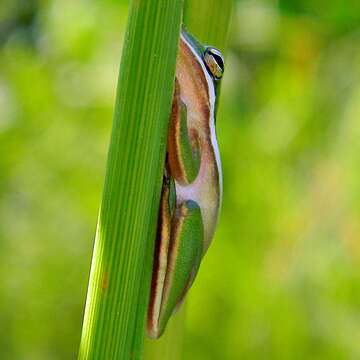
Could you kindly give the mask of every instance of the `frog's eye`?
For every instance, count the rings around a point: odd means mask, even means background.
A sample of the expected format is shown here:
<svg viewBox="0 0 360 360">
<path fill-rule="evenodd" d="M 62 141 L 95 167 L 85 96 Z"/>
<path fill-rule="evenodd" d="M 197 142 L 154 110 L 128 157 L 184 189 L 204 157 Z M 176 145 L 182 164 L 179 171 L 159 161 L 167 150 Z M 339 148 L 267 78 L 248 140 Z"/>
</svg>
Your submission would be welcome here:
<svg viewBox="0 0 360 360">
<path fill-rule="evenodd" d="M 206 47 L 205 51 L 203 56 L 206 67 L 210 74 L 215 80 L 219 80 L 223 75 L 224 71 L 224 62 L 223 57 L 220 51 L 215 48 L 211 47 Z"/>
</svg>

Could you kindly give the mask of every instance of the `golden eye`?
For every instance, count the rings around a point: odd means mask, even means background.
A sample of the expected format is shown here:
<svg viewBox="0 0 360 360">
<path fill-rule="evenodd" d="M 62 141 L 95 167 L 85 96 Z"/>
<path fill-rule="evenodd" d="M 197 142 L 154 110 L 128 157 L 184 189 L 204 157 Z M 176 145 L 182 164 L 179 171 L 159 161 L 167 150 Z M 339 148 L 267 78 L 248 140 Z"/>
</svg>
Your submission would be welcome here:
<svg viewBox="0 0 360 360">
<path fill-rule="evenodd" d="M 220 80 L 223 75 L 224 71 L 224 62 L 223 57 L 221 53 L 218 49 L 211 47 L 207 47 L 205 50 L 203 57 L 206 67 L 211 76 L 216 80 Z"/>
</svg>

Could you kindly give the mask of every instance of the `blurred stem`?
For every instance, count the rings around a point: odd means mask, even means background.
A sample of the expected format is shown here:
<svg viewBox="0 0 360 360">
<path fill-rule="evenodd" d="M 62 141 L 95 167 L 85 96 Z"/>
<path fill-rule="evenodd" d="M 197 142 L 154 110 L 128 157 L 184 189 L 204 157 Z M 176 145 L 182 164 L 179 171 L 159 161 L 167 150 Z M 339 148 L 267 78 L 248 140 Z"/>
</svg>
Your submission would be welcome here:
<svg viewBox="0 0 360 360">
<path fill-rule="evenodd" d="M 224 53 L 226 52 L 227 41 L 229 32 L 232 12 L 234 5 L 234 0 L 185 0 L 184 11 L 184 22 L 188 31 L 194 35 L 200 41 L 205 44 L 211 45 L 216 47 Z"/>
<path fill-rule="evenodd" d="M 165 332 L 160 339 L 155 341 L 147 338 L 145 341 L 145 345 L 144 358 L 146 360 L 152 359 L 171 360 L 179 360 L 183 359 L 182 354 L 183 338 L 185 321 L 185 317 L 186 309 L 184 303 L 180 310 L 176 314 L 172 316 L 171 322 L 171 326 L 168 326 Z"/>
<path fill-rule="evenodd" d="M 198 39 L 205 44 L 213 45 L 225 53 L 228 34 L 230 26 L 231 15 L 233 7 L 233 0 L 185 0 L 184 11 L 184 22 L 188 31 L 194 35 Z M 145 343 L 145 360 L 156 359 L 167 360 L 171 360 L 175 359 L 175 353 L 177 360 L 183 358 L 182 354 L 183 334 L 185 315 L 185 304 L 182 304 L 183 309 L 175 317 L 171 318 L 168 325 L 165 333 L 161 339 L 157 341 L 149 340 Z"/>
<path fill-rule="evenodd" d="M 141 358 L 146 313 L 151 273 L 153 245 L 155 236 L 165 150 L 167 127 L 172 98 L 176 56 L 180 28 L 182 0 L 132 0 L 121 62 L 112 131 L 104 186 L 98 221 L 80 346 L 79 359 L 137 359 Z"/>
</svg>

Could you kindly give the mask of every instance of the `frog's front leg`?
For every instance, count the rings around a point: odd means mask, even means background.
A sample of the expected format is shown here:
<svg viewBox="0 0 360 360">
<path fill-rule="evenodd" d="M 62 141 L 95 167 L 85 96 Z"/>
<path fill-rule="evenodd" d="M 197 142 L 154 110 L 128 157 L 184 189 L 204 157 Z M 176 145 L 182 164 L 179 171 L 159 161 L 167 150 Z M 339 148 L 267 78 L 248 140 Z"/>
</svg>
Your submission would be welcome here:
<svg viewBox="0 0 360 360">
<path fill-rule="evenodd" d="M 157 338 L 163 333 L 167 322 L 176 307 L 183 298 L 186 292 L 190 286 L 199 268 L 203 247 L 203 226 L 200 208 L 196 202 L 189 200 L 177 205 L 172 201 L 175 188 L 173 184 L 173 180 L 165 177 L 161 199 L 159 219 L 158 236 L 156 247 L 156 252 L 158 255 L 155 259 L 153 271 L 151 297 L 148 311 L 147 332 L 150 337 Z"/>
<path fill-rule="evenodd" d="M 187 185 L 194 181 L 199 171 L 200 165 L 200 153 L 198 135 L 195 129 L 188 130 L 188 123 L 187 108 L 184 102 L 181 101 L 179 84 L 177 78 L 175 81 L 175 87 L 174 96 L 170 121 L 168 140 L 167 148 L 168 152 L 168 162 L 171 176 L 181 185 Z"/>
</svg>

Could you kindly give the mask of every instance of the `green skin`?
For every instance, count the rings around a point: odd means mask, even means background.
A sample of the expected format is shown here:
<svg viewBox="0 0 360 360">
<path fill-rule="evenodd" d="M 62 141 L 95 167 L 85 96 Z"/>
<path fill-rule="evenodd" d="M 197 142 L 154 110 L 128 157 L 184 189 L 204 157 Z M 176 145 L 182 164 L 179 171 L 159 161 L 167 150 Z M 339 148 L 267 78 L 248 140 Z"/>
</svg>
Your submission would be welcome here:
<svg viewBox="0 0 360 360">
<path fill-rule="evenodd" d="M 207 48 L 198 43 L 195 39 L 183 30 L 181 36 L 177 62 L 175 88 L 168 138 L 167 155 L 159 214 L 158 235 L 155 252 L 151 291 L 148 312 L 147 331 L 148 337 L 155 338 L 161 336 L 172 313 L 180 306 L 196 275 L 203 257 L 213 237 L 220 207 L 222 190 L 221 181 L 221 167 L 215 132 L 216 97 L 219 80 L 214 78 L 220 71 L 215 60 L 208 51 L 206 58 L 204 55 Z"/>
</svg>

